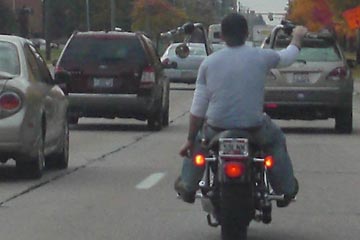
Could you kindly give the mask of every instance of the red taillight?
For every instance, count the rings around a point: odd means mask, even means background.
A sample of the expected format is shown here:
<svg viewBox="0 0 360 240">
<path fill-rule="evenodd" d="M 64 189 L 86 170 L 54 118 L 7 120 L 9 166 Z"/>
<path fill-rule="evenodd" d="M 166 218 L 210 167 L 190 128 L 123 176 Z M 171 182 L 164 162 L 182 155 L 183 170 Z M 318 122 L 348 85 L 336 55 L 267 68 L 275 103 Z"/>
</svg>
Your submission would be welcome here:
<svg viewBox="0 0 360 240">
<path fill-rule="evenodd" d="M 144 68 L 141 79 L 140 83 L 140 87 L 143 88 L 150 88 L 154 85 L 155 81 L 155 71 L 153 67 L 149 66 L 145 68 Z"/>
<path fill-rule="evenodd" d="M 227 177 L 231 178 L 235 178 L 239 177 L 243 175 L 245 171 L 245 166 L 240 162 L 229 162 L 224 164 L 224 170 Z"/>
<path fill-rule="evenodd" d="M 54 73 L 60 72 L 64 71 L 64 68 L 63 68 L 58 65 L 56 67 L 55 65 Z"/>
<path fill-rule="evenodd" d="M 344 67 L 338 67 L 331 71 L 327 77 L 328 80 L 331 80 L 335 81 L 345 79 L 347 75 L 347 69 Z"/>
<path fill-rule="evenodd" d="M 266 109 L 275 109 L 279 106 L 275 103 L 266 103 L 265 106 Z"/>
<path fill-rule="evenodd" d="M 20 107 L 21 101 L 20 97 L 19 97 L 16 93 L 8 92 L 1 95 L 0 96 L 0 108 L 6 111 L 12 111 L 17 109 Z"/>
<path fill-rule="evenodd" d="M 205 164 L 206 163 L 205 156 L 201 154 L 197 154 L 195 155 L 193 160 L 195 165 L 199 167 L 203 167 Z"/>
<path fill-rule="evenodd" d="M 266 156 L 264 159 L 264 164 L 266 167 L 267 168 L 272 168 L 274 164 L 274 158 L 271 156 Z"/>
</svg>

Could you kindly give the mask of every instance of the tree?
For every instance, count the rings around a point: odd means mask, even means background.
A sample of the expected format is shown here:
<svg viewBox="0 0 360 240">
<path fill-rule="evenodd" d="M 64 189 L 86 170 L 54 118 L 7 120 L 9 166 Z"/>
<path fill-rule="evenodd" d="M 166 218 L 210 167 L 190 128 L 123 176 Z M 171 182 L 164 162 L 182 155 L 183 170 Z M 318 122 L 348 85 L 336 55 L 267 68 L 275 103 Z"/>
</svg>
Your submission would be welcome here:
<svg viewBox="0 0 360 240">
<path fill-rule="evenodd" d="M 318 1 L 310 0 L 295 0 L 291 2 L 288 15 L 288 18 L 298 24 L 305 25 L 311 31 L 317 31 L 323 28 L 328 28 L 332 26 L 332 19 L 333 15 L 330 10 L 328 4 L 326 0 L 316 0 Z"/>
<path fill-rule="evenodd" d="M 16 32 L 17 30 L 16 20 L 12 10 L 7 7 L 4 3 L 0 2 L 0 33 L 4 34 L 8 34 Z"/>
<path fill-rule="evenodd" d="M 187 16 L 184 11 L 180 10 L 172 5 L 168 2 L 164 0 L 136 0 L 131 14 L 132 18 L 132 31 L 142 31 L 146 32 L 149 37 L 155 39 L 158 33 L 166 31 L 174 28 L 178 26 L 183 24 L 187 20 Z"/>
</svg>

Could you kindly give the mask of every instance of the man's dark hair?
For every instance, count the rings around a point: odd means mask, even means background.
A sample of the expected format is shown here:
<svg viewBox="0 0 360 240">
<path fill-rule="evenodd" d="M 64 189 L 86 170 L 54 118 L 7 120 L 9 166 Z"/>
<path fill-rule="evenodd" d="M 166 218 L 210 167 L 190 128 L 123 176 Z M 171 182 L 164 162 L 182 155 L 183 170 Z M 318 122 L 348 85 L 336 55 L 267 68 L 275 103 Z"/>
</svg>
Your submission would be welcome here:
<svg viewBox="0 0 360 240">
<path fill-rule="evenodd" d="M 221 23 L 221 30 L 222 36 L 225 42 L 230 46 L 234 46 L 243 45 L 248 35 L 248 26 L 246 18 L 242 15 L 237 13 L 231 13 L 226 16 L 223 19 Z"/>
</svg>

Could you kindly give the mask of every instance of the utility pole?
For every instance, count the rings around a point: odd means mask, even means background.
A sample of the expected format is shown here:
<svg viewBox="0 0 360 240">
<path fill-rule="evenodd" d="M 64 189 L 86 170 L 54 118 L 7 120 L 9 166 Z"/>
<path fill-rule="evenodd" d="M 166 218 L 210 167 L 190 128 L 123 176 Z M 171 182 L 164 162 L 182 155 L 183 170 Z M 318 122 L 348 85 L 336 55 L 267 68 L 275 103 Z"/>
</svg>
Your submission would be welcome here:
<svg viewBox="0 0 360 240">
<path fill-rule="evenodd" d="M 44 37 L 46 44 L 45 50 L 46 60 L 51 60 L 51 50 L 50 45 L 51 39 L 50 41 L 49 26 L 49 15 L 48 0 L 42 0 L 43 6 L 43 21 Z"/>
<path fill-rule="evenodd" d="M 86 19 L 87 27 L 87 31 L 90 31 L 90 20 L 89 5 L 89 0 L 86 0 Z"/>
<path fill-rule="evenodd" d="M 115 28 L 115 10 L 116 6 L 115 5 L 115 0 L 110 0 L 110 4 L 111 16 L 111 30 L 114 30 Z"/>
</svg>

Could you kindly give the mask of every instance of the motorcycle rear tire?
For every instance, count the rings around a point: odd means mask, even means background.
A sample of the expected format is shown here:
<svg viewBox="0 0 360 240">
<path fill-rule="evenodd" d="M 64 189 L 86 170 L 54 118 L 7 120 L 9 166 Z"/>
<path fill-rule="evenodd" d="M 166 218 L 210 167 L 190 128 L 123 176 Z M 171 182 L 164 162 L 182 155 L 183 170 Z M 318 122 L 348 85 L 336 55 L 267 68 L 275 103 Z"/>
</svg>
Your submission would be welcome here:
<svg viewBox="0 0 360 240">
<path fill-rule="evenodd" d="M 247 232 L 248 226 L 252 218 L 252 213 L 254 208 L 252 203 L 251 196 L 251 187 L 247 184 L 222 184 L 220 188 L 220 211 L 221 233 L 222 240 L 247 240 Z"/>
</svg>

